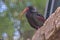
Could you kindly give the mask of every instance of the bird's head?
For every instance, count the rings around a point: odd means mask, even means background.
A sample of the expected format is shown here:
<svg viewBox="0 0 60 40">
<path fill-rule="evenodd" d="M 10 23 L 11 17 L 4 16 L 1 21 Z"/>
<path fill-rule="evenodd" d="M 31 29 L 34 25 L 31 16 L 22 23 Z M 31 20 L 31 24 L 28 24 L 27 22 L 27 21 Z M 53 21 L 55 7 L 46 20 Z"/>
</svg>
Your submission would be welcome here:
<svg viewBox="0 0 60 40">
<path fill-rule="evenodd" d="M 37 9 L 36 8 L 32 6 L 29 6 L 25 8 L 20 14 L 20 19 L 23 15 L 24 14 L 28 12 L 32 12 L 30 13 L 37 12 Z"/>
<path fill-rule="evenodd" d="M 31 6 L 27 7 L 30 9 L 27 11 L 34 13 L 32 12 L 37 12 L 37 11 L 36 7 Z"/>
</svg>

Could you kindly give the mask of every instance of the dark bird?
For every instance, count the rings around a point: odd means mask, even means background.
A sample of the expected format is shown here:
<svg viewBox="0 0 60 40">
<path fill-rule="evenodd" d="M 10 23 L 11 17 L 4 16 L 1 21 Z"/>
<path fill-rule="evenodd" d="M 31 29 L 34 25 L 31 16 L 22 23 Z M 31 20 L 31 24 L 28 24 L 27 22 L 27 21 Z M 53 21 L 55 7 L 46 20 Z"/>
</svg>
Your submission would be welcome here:
<svg viewBox="0 0 60 40">
<path fill-rule="evenodd" d="M 41 27 L 45 21 L 44 17 L 40 14 L 38 12 L 36 8 L 32 6 L 28 6 L 28 7 L 24 9 L 24 11 L 20 14 L 20 18 L 24 13 L 26 13 L 26 17 L 28 21 L 31 26 L 32 27 L 36 29 L 37 29 Z"/>
</svg>

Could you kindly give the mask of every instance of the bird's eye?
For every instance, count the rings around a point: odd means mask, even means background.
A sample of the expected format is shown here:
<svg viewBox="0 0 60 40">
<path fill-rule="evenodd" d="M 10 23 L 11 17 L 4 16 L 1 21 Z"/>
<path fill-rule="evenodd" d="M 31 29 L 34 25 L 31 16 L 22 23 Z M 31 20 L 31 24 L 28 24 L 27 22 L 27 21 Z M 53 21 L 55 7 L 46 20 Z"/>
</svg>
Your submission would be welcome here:
<svg viewBox="0 0 60 40">
<path fill-rule="evenodd" d="M 37 12 L 37 9 L 35 8 L 31 11 L 33 12 Z"/>
</svg>

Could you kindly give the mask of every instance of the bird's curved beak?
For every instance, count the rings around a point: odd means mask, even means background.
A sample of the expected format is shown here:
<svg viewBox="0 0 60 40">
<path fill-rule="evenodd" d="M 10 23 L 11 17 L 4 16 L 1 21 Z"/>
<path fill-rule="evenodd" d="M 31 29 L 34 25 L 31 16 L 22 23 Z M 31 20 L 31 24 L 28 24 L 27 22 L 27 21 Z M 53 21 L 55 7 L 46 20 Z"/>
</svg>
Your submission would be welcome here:
<svg viewBox="0 0 60 40">
<path fill-rule="evenodd" d="M 20 15 L 20 20 L 22 18 L 23 14 L 27 12 L 29 9 L 28 7 L 24 9 L 19 15 Z"/>
</svg>

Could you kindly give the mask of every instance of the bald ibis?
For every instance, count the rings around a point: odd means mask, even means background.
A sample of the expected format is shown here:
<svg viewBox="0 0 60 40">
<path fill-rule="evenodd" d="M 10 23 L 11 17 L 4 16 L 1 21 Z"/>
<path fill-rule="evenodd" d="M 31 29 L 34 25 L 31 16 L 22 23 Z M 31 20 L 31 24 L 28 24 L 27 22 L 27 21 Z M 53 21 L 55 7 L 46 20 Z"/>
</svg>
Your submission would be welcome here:
<svg viewBox="0 0 60 40">
<path fill-rule="evenodd" d="M 40 28 L 43 24 L 45 21 L 44 17 L 40 14 L 38 12 L 36 8 L 32 6 L 27 6 L 29 7 L 26 7 L 20 15 L 20 19 L 22 16 L 22 15 L 26 13 L 26 17 L 28 21 L 31 26 L 32 27 L 36 29 Z"/>
</svg>

